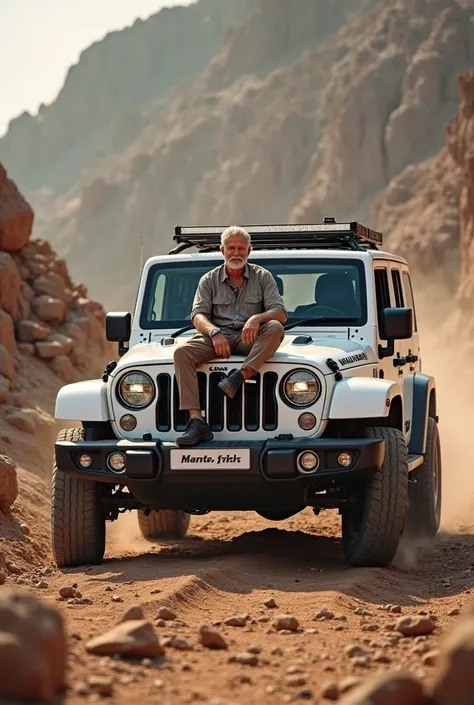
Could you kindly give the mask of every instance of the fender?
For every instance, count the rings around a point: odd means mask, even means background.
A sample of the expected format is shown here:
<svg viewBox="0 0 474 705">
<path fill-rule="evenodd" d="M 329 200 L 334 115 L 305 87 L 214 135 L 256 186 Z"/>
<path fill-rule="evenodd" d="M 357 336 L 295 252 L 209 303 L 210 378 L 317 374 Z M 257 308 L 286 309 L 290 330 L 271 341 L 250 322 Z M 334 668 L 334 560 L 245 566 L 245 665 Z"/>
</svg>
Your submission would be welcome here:
<svg viewBox="0 0 474 705">
<path fill-rule="evenodd" d="M 328 417 L 332 419 L 382 418 L 388 416 L 390 412 L 390 405 L 387 406 L 387 399 L 391 401 L 397 396 L 403 399 L 401 386 L 396 382 L 368 377 L 351 377 L 342 379 L 336 384 L 330 405 Z"/>
<path fill-rule="evenodd" d="M 57 395 L 55 409 L 55 419 L 62 419 L 88 421 L 108 421 L 112 419 L 108 409 L 106 391 L 108 386 L 100 379 L 95 380 L 89 380 L 65 385 L 59 391 Z"/>
<path fill-rule="evenodd" d="M 434 377 L 419 373 L 415 373 L 413 381 L 413 401 L 412 428 L 409 446 L 409 452 L 423 455 L 426 450 L 426 441 L 428 421 L 429 416 L 433 416 L 437 421 L 436 410 L 436 394 L 435 381 Z"/>
</svg>

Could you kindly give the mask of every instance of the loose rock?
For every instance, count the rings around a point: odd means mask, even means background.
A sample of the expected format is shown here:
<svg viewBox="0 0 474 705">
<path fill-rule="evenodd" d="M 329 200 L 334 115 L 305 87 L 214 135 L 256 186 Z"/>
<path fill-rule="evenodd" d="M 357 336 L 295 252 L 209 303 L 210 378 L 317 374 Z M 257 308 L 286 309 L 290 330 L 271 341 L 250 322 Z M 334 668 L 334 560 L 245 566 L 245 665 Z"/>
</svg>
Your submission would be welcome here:
<svg viewBox="0 0 474 705">
<path fill-rule="evenodd" d="M 90 640 L 86 645 L 87 652 L 91 654 L 104 655 L 112 655 L 116 654 L 126 656 L 148 657 L 153 658 L 163 655 L 164 650 L 158 639 L 151 623 L 145 620 L 128 620 L 117 625 L 105 633 Z"/>
<path fill-rule="evenodd" d="M 120 618 L 119 623 L 131 620 L 144 620 L 145 616 L 141 607 L 142 606 L 134 605 L 129 608 Z"/>
<path fill-rule="evenodd" d="M 288 631 L 297 631 L 299 627 L 299 622 L 295 616 L 291 615 L 284 615 L 286 614 L 277 616 L 273 623 L 275 629 L 279 631 L 283 630 Z"/>
<path fill-rule="evenodd" d="M 212 649 L 227 649 L 228 647 L 227 643 L 225 639 L 217 629 L 213 629 L 206 625 L 201 625 L 199 632 L 200 642 L 204 647 Z"/>
<path fill-rule="evenodd" d="M 170 621 L 175 620 L 177 616 L 175 612 L 171 609 L 165 606 L 163 606 L 158 609 L 157 615 L 157 619 L 162 619 L 166 621 Z"/>
<path fill-rule="evenodd" d="M 224 620 L 224 624 L 228 626 L 241 627 L 247 626 L 246 625 L 249 618 L 248 615 L 235 615 L 237 616 L 232 616 Z"/>
<path fill-rule="evenodd" d="M 264 601 L 263 605 L 269 609 L 274 609 L 278 607 L 278 606 L 274 598 L 272 597 Z"/>
<path fill-rule="evenodd" d="M 396 624 L 396 630 L 404 636 L 415 636 L 431 634 L 435 630 L 436 626 L 434 622 L 430 617 L 418 616 L 407 616 L 399 618 Z"/>
</svg>

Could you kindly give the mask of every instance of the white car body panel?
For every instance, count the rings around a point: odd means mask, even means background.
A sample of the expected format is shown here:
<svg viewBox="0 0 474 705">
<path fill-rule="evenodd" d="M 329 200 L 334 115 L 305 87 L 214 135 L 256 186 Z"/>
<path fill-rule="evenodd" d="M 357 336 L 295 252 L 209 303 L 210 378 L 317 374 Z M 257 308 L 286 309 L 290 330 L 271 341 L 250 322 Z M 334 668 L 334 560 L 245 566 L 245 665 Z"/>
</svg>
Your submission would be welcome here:
<svg viewBox="0 0 474 705">
<path fill-rule="evenodd" d="M 100 379 L 77 382 L 63 386 L 59 391 L 56 399 L 55 412 L 55 418 L 60 419 L 101 422 L 109 421 L 113 418 L 110 414 L 109 407 L 107 400 L 107 384 Z"/>
</svg>

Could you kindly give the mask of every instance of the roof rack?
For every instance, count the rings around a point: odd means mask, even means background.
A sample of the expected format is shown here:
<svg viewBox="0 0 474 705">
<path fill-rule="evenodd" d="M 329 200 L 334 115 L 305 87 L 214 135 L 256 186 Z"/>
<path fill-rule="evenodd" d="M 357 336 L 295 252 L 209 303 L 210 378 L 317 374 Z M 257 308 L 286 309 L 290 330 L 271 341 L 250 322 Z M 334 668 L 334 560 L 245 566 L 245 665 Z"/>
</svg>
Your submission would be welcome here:
<svg viewBox="0 0 474 705">
<path fill-rule="evenodd" d="M 344 249 L 355 250 L 378 249 L 383 240 L 382 233 L 373 230 L 357 222 L 337 223 L 334 218 L 325 217 L 323 223 L 311 225 L 307 224 L 257 225 L 243 226 L 251 236 L 252 250 L 273 249 Z M 176 226 L 173 239 L 178 245 L 168 253 L 175 254 L 194 246 L 201 252 L 211 252 L 219 249 L 221 235 L 227 226 Z"/>
</svg>

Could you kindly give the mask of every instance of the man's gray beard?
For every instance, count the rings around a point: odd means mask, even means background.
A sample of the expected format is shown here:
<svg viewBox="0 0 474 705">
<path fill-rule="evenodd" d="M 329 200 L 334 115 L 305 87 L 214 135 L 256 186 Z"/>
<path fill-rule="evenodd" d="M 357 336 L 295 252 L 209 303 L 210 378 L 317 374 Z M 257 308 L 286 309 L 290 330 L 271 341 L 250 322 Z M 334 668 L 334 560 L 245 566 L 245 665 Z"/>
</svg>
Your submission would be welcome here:
<svg viewBox="0 0 474 705">
<path fill-rule="evenodd" d="M 227 264 L 228 267 L 232 269 L 241 269 L 245 264 L 244 260 L 242 259 L 236 260 L 234 259 L 233 261 L 229 261 Z"/>
</svg>

